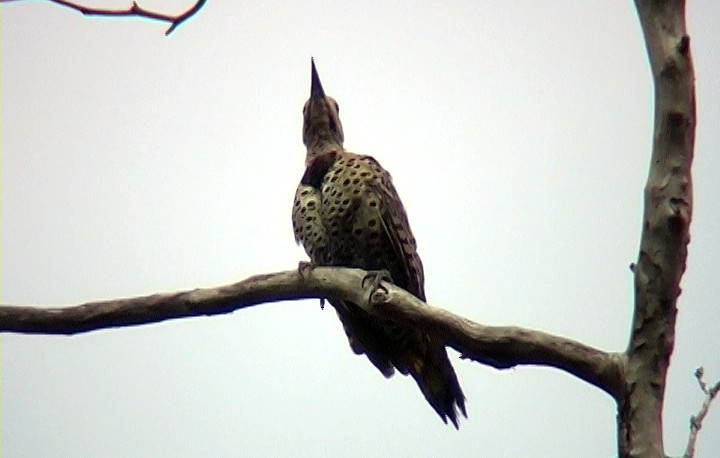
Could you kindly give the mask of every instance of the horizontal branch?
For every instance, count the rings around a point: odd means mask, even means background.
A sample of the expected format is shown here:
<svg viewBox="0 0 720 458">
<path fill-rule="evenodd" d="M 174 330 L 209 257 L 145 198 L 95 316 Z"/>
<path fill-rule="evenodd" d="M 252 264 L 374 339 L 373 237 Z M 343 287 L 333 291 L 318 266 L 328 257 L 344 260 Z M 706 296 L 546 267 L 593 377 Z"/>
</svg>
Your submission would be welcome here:
<svg viewBox="0 0 720 458">
<path fill-rule="evenodd" d="M 192 316 L 224 314 L 262 303 L 311 298 L 334 298 L 358 304 L 372 314 L 388 319 L 412 324 L 440 336 L 447 344 L 461 353 L 463 357 L 500 369 L 510 368 L 519 365 L 544 365 L 562 369 L 602 389 L 616 398 L 621 385 L 624 362 L 621 355 L 604 352 L 572 340 L 537 331 L 515 327 L 485 326 L 438 308 L 430 306 L 398 287 L 386 283 L 370 297 L 361 286 L 367 272 L 357 269 L 317 267 L 310 269 L 296 270 L 255 276 L 227 286 L 132 298 L 88 303 L 76 306 L 60 308 L 48 308 L 0 305 L 0 332 L 12 332 L 42 334 L 73 334 L 114 327 L 144 324 Z"/>
<path fill-rule="evenodd" d="M 459 351 L 463 357 L 499 369 L 506 369 L 519 365 L 543 365 L 561 369 L 603 390 L 616 399 L 621 390 L 624 370 L 624 355 L 605 352 L 573 340 L 540 331 L 511 326 L 488 326 L 477 323 L 445 310 L 428 305 L 398 287 L 387 287 L 387 293 L 377 294 L 371 302 L 375 314 L 394 320 L 413 324 L 441 336 L 447 345 Z"/>
<path fill-rule="evenodd" d="M 199 0 L 190 8 L 184 12 L 178 15 L 169 15 L 148 10 L 140 6 L 134 0 L 131 6 L 126 9 L 105 9 L 85 6 L 65 0 L 48 0 L 49 2 L 78 11 L 84 15 L 91 16 L 140 17 L 158 21 L 167 22 L 171 24 L 165 33 L 166 37 L 179 26 L 198 12 L 203 7 L 207 0 Z M 7 3 L 21 0 L 0 0 L 1 3 Z"/>
</svg>

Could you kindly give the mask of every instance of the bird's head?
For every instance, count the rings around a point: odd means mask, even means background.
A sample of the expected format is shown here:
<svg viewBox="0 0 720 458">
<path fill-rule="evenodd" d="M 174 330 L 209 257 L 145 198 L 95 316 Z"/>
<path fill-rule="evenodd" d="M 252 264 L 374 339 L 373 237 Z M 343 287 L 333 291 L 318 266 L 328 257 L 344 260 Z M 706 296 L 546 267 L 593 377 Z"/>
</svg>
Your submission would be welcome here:
<svg viewBox="0 0 720 458">
<path fill-rule="evenodd" d="M 321 83 L 313 60 L 311 60 L 311 90 L 310 97 L 305 104 L 303 110 L 303 142 L 308 149 L 308 153 L 316 156 L 337 148 L 342 149 L 344 138 L 342 126 L 339 117 L 339 107 L 336 101 L 331 97 L 326 95 Z"/>
</svg>

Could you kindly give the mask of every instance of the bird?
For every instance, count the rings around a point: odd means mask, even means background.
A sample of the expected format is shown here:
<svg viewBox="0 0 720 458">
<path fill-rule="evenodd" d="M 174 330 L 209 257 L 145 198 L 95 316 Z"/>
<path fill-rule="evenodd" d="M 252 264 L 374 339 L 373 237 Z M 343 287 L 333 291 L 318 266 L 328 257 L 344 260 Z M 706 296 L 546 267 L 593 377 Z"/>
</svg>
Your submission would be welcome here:
<svg viewBox="0 0 720 458">
<path fill-rule="evenodd" d="M 345 150 L 343 129 L 339 116 L 339 105 L 335 99 L 325 94 L 314 60 L 311 59 L 311 94 L 303 108 L 303 142 L 306 148 L 305 169 L 296 192 L 292 212 L 292 221 L 296 242 L 302 245 L 310 259 L 310 266 L 336 266 L 358 268 L 371 272 L 386 272 L 395 284 L 425 302 L 423 264 L 417 252 L 417 246 L 405 211 L 390 174 L 371 156 L 352 153 Z M 328 299 L 335 309 L 354 353 L 363 354 L 388 379 L 397 371 L 414 379 L 427 401 L 445 423 L 449 421 L 458 429 L 459 412 L 467 418 L 465 398 L 443 342 L 439 337 L 408 324 L 386 320 L 371 315 L 356 304 L 346 301 Z"/>
</svg>

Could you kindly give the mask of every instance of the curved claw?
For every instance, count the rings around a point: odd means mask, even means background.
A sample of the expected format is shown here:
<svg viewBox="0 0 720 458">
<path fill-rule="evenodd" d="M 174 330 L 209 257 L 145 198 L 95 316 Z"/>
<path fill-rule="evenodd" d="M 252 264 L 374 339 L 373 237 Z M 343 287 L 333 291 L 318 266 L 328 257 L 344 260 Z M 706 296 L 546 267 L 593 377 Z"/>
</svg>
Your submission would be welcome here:
<svg viewBox="0 0 720 458">
<path fill-rule="evenodd" d="M 311 262 L 305 261 L 299 261 L 298 266 L 298 272 L 303 278 L 307 278 L 307 274 L 313 270 L 317 265 Z"/>
<path fill-rule="evenodd" d="M 381 284 L 382 281 L 385 281 L 389 283 L 393 283 L 392 277 L 390 273 L 387 269 L 379 269 L 381 270 L 368 271 L 367 275 L 363 279 L 361 285 L 363 289 L 367 289 L 369 301 L 371 299 L 377 290 L 382 289 L 387 293 L 387 291 Z"/>
</svg>

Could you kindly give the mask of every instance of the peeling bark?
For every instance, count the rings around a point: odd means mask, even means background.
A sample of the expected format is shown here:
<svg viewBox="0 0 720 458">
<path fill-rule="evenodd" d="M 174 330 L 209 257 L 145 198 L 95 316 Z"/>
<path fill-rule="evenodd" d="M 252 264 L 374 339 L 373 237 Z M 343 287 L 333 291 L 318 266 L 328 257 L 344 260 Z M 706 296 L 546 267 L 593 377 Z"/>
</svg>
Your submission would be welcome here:
<svg viewBox="0 0 720 458">
<path fill-rule="evenodd" d="M 664 457 L 662 430 L 662 411 L 667 372 L 674 344 L 675 323 L 681 278 L 685 269 L 692 209 L 691 165 L 693 157 L 695 118 L 694 74 L 685 23 L 684 0 L 635 0 L 645 40 L 655 87 L 655 121 L 650 170 L 645 192 L 643 224 L 638 261 L 635 267 L 635 308 L 630 340 L 626 355 L 626 376 L 624 389 L 618 405 L 619 456 L 624 457 Z"/>
</svg>

